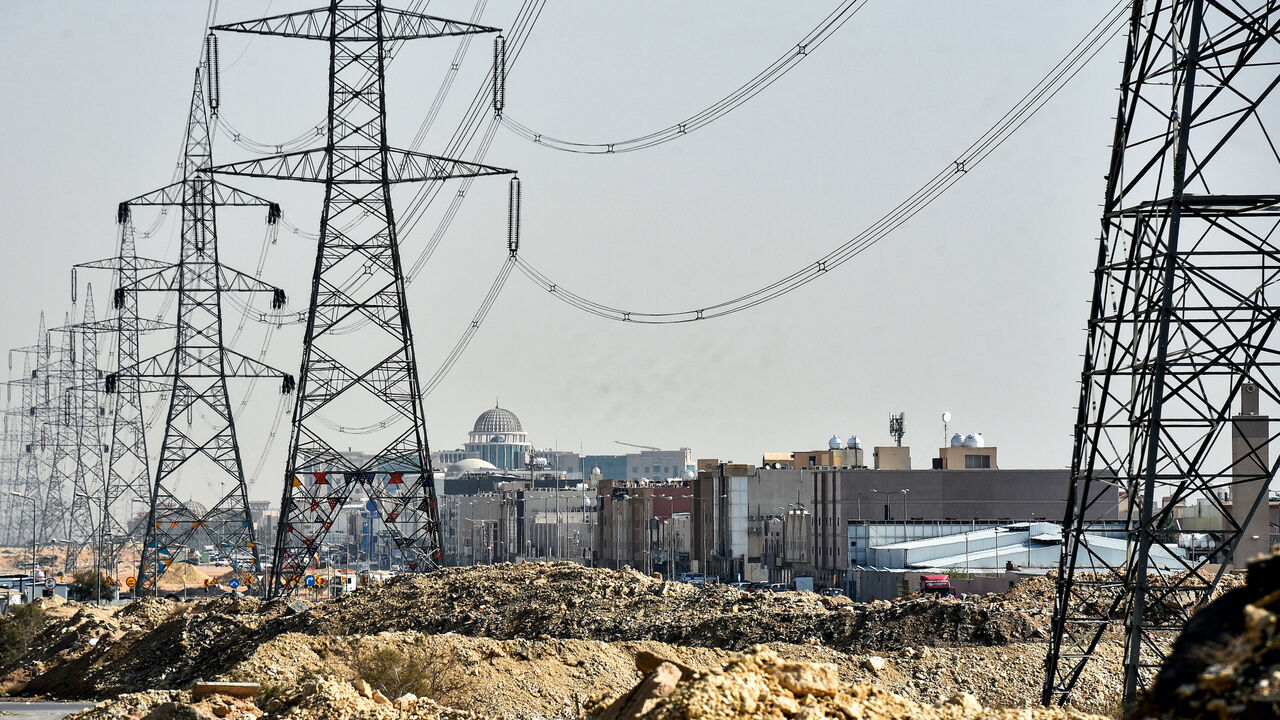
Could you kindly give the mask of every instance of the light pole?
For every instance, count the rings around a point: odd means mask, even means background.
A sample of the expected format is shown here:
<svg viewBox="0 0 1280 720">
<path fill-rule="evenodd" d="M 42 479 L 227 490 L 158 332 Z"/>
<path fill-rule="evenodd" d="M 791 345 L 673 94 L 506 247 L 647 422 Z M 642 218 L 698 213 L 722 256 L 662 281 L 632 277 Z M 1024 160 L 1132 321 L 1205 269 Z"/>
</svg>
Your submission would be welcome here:
<svg viewBox="0 0 1280 720">
<path fill-rule="evenodd" d="M 33 498 L 24 494 L 14 491 L 9 491 L 10 495 L 27 500 L 32 503 L 32 526 L 31 549 L 31 570 L 32 584 L 34 587 L 35 571 L 37 565 L 36 556 L 36 547 L 37 507 L 37 501 Z M 34 601 L 34 591 L 32 591 L 32 598 Z"/>
<path fill-rule="evenodd" d="M 894 491 L 884 491 L 870 488 L 870 492 L 874 494 L 883 494 L 887 496 L 896 493 L 901 493 L 903 498 L 903 513 L 902 522 L 904 538 L 902 539 L 905 541 L 909 539 L 907 536 L 907 495 L 910 491 L 909 487 Z"/>
</svg>

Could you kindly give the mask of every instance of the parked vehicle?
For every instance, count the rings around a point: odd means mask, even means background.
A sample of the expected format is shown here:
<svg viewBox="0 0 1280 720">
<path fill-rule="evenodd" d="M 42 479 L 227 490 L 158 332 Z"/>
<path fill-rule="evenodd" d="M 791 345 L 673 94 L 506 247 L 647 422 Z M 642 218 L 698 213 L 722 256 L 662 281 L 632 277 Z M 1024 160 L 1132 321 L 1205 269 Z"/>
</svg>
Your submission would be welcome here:
<svg viewBox="0 0 1280 720">
<path fill-rule="evenodd" d="M 954 595 L 955 591 L 949 581 L 949 575 L 943 574 L 926 574 L 919 577 L 919 592 L 926 594 L 949 595 Z"/>
</svg>

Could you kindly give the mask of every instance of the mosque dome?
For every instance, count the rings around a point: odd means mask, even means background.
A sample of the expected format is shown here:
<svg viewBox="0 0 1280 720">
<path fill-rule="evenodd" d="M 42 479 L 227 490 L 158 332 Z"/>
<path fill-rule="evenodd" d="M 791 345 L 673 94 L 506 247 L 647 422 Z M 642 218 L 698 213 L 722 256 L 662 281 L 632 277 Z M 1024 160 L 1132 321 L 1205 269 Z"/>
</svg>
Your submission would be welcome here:
<svg viewBox="0 0 1280 720">
<path fill-rule="evenodd" d="M 510 411 L 499 407 L 495 407 L 482 413 L 475 421 L 473 433 L 494 434 L 506 434 L 523 432 L 522 426 L 518 418 Z"/>
<path fill-rule="evenodd" d="M 456 475 L 467 473 L 497 471 L 498 469 L 495 465 L 479 458 L 468 458 L 449 465 L 448 470 L 449 474 Z"/>
</svg>

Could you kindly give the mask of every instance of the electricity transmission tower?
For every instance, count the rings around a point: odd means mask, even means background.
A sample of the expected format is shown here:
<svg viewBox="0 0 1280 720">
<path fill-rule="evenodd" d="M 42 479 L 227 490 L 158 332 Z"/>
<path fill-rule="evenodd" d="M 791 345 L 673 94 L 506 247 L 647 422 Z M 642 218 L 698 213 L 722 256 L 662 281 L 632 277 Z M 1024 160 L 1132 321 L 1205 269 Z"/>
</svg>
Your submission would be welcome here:
<svg viewBox="0 0 1280 720">
<path fill-rule="evenodd" d="M 112 396 L 111 435 L 107 457 L 106 478 L 99 501 L 100 513 L 96 534 L 98 543 L 96 550 L 104 568 L 114 568 L 124 546 L 130 543 L 141 543 L 144 525 L 132 523 L 127 509 L 135 502 L 147 508 L 151 498 L 151 489 L 142 401 L 144 379 L 132 374 L 117 375 Z M 120 228 L 119 250 L 116 257 L 78 264 L 77 268 L 114 270 L 116 282 L 114 297 L 115 317 L 89 326 L 90 331 L 113 333 L 117 339 L 115 366 L 117 370 L 136 366 L 140 359 L 139 349 L 142 332 L 172 328 L 169 324 L 139 317 L 137 285 L 140 271 L 161 270 L 169 267 L 168 263 L 136 256 L 136 232 L 126 206 L 122 206 L 117 217 Z"/>
<path fill-rule="evenodd" d="M 32 502 L 33 498 L 40 498 L 41 453 L 44 447 L 42 439 L 45 429 L 37 416 L 47 403 L 45 396 L 48 390 L 46 369 L 49 358 L 49 336 L 41 313 L 37 343 L 32 346 L 15 348 L 10 351 L 10 365 L 13 352 L 23 355 L 23 373 L 20 379 L 9 381 L 9 392 L 15 386 L 19 388 L 19 401 L 16 407 L 11 405 L 6 414 L 6 422 L 12 421 L 16 440 L 13 486 L 14 495 L 6 495 L 9 501 L 10 531 L 8 543 L 23 545 L 29 544 L 37 529 L 40 501 Z"/>
<path fill-rule="evenodd" d="M 68 540 L 71 508 L 66 499 L 68 487 L 74 493 L 79 461 L 77 425 L 71 389 L 79 378 L 75 365 L 75 335 L 72 324 L 72 318 L 68 313 L 63 325 L 51 329 L 51 333 L 58 333 L 61 337 L 59 345 L 51 348 L 50 360 L 43 374 L 46 384 L 44 404 L 37 409 L 37 414 L 51 438 L 48 479 L 43 488 L 44 497 L 38 535 L 41 540 L 55 544 Z"/>
<path fill-rule="evenodd" d="M 1266 413 L 1280 403 L 1277 280 L 1280 269 L 1280 164 L 1274 123 L 1280 116 L 1275 90 L 1280 83 L 1280 2 L 1273 0 L 1226 4 L 1199 0 L 1134 1 L 1103 213 L 1078 415 L 1064 543 L 1043 696 L 1044 703 L 1066 703 L 1104 637 L 1118 631 L 1124 636 L 1124 698 L 1128 703 L 1153 676 L 1169 644 L 1196 605 L 1206 602 L 1229 564 L 1236 567 L 1269 545 L 1268 487 L 1280 457 L 1269 449 L 1277 433 Z M 1208 550 L 1187 552 L 1178 547 L 1173 510 L 1187 501 L 1208 503 L 1222 515 L 1223 527 Z M 1108 485 L 1120 489 L 1128 536 L 1122 553 L 1110 553 L 1085 518 L 1115 514 L 1099 506 Z"/>
<path fill-rule="evenodd" d="M 254 532 L 240 450 L 227 389 L 228 377 L 282 377 L 284 392 L 292 392 L 294 378 L 224 346 L 221 313 L 222 294 L 230 292 L 269 293 L 276 308 L 285 302 L 281 290 L 219 263 L 215 209 L 220 206 L 267 206 L 270 224 L 279 219 L 278 205 L 215 181 L 207 172 L 212 164 L 210 128 L 201 70 L 197 68 L 185 136 L 183 178 L 176 183 L 124 202 L 120 214 L 125 219 L 130 206 L 177 206 L 182 210 L 181 249 L 179 264 L 139 277 L 132 290 L 175 292 L 178 297 L 176 341 L 172 349 L 120 370 L 106 382 L 110 392 L 120 388 L 120 378 L 167 382 L 170 395 L 165 428 L 149 502 L 149 513 L 138 577 L 138 588 L 158 592 L 157 579 L 183 550 L 200 541 L 210 541 L 217 552 L 232 563 L 238 586 L 254 586 L 262 569 Z M 180 498 L 180 491 L 219 488 L 215 502 L 207 508 Z"/>
<path fill-rule="evenodd" d="M 65 570 L 77 567 L 80 554 L 96 536 L 95 501 L 102 496 L 104 483 L 101 430 L 106 411 L 99 398 L 101 375 L 98 366 L 96 318 L 91 284 L 87 290 L 80 323 L 54 329 L 63 335 L 63 349 L 58 367 L 60 376 L 54 380 L 62 390 L 51 410 L 50 422 L 54 425 L 55 433 L 50 490 L 57 488 L 60 493 L 69 486 L 71 494 L 65 517 L 49 515 L 48 521 L 65 523 L 57 531 L 66 542 Z"/>
<path fill-rule="evenodd" d="M 23 504 L 20 517 L 27 518 L 22 524 L 22 542 L 36 544 L 41 538 L 41 519 L 48 514 L 45 491 L 49 474 L 47 470 L 48 429 L 43 421 L 53 393 L 50 377 L 53 353 L 50 332 L 46 329 L 45 314 L 41 313 L 36 345 L 14 350 L 24 355 L 24 376 L 20 383 L 22 398 L 19 413 L 22 419 L 19 432 L 24 444 L 18 466 Z"/>
<path fill-rule="evenodd" d="M 214 27 L 218 30 L 327 41 L 329 49 L 328 119 L 324 146 L 221 166 L 214 171 L 238 175 L 325 183 L 325 195 L 281 510 L 271 576 L 270 596 L 288 595 L 298 586 L 344 504 L 359 487 L 412 571 L 433 569 L 441 556 L 438 516 L 391 191 L 392 184 L 510 173 L 506 170 L 392 147 L 387 140 L 384 79 L 389 45 L 403 40 L 497 32 L 491 28 L 387 8 L 379 0 L 368 4 L 340 4 L 334 0 L 329 7 Z M 367 435 L 372 454 L 353 452 L 347 444 L 354 431 Z"/>
</svg>

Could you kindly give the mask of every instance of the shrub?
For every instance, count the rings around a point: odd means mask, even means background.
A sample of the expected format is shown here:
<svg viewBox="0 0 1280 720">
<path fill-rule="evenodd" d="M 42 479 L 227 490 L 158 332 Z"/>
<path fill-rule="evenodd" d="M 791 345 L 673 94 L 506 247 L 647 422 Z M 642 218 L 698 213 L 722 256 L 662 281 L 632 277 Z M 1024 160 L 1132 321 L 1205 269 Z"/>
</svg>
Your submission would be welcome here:
<svg viewBox="0 0 1280 720">
<path fill-rule="evenodd" d="M 415 646 L 404 649 L 388 646 L 365 652 L 357 651 L 354 659 L 358 677 L 390 699 L 410 693 L 444 703 L 468 686 L 468 678 L 461 662 L 448 648 Z"/>
<path fill-rule="evenodd" d="M 41 607 L 31 604 L 11 605 L 9 614 L 0 619 L 0 666 L 7 666 L 18 660 L 28 651 L 32 640 L 41 627 L 44 613 Z"/>
<path fill-rule="evenodd" d="M 76 601 L 83 601 L 96 599 L 100 590 L 104 598 L 110 598 L 111 588 L 108 575 L 102 572 L 82 571 L 74 574 L 72 582 L 68 586 L 68 599 Z"/>
</svg>

